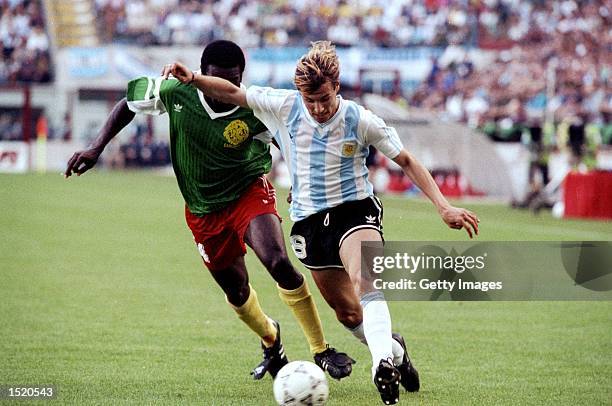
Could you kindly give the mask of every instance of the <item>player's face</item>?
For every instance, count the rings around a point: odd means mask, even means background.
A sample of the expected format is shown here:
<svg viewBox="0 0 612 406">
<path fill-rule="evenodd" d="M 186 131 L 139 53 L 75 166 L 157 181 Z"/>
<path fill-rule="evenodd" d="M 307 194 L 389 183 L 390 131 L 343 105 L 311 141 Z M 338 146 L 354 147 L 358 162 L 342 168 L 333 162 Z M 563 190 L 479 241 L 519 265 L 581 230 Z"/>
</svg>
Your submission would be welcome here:
<svg viewBox="0 0 612 406">
<path fill-rule="evenodd" d="M 231 68 L 223 68 L 216 65 L 208 65 L 204 74 L 206 75 L 213 76 L 225 79 L 231 82 L 236 86 L 240 86 L 242 75 L 239 65 Z"/>
<path fill-rule="evenodd" d="M 339 84 L 335 84 L 330 81 L 326 81 L 316 92 L 301 92 L 304 103 L 310 114 L 317 122 L 324 123 L 331 119 L 338 109 L 339 103 L 337 96 L 339 89 Z"/>
</svg>

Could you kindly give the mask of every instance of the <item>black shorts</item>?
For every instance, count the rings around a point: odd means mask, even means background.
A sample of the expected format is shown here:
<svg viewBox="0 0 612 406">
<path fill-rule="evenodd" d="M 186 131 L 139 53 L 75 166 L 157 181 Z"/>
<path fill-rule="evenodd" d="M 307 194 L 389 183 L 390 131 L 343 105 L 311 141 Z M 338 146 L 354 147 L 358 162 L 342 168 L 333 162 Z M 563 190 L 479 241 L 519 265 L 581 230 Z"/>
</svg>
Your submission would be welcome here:
<svg viewBox="0 0 612 406">
<path fill-rule="evenodd" d="M 382 235 L 382 225 L 383 209 L 380 201 L 375 195 L 365 199 L 347 202 L 335 207 L 321 211 L 295 223 L 291 229 L 290 240 L 293 250 L 298 259 L 308 268 L 312 270 L 328 268 L 344 268 L 340 258 L 339 252 L 342 242 L 352 233 L 361 229 L 376 229 Z"/>
</svg>

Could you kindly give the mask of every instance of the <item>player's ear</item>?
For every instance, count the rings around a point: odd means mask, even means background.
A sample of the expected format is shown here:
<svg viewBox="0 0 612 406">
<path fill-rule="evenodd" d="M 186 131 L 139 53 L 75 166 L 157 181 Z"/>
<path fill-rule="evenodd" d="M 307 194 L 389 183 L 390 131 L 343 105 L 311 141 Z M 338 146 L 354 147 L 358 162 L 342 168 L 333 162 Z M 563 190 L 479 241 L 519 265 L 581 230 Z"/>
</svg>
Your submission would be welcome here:
<svg viewBox="0 0 612 406">
<path fill-rule="evenodd" d="M 336 93 L 338 93 L 340 88 L 340 86 L 339 82 L 335 82 L 334 85 L 334 89 Z"/>
</svg>

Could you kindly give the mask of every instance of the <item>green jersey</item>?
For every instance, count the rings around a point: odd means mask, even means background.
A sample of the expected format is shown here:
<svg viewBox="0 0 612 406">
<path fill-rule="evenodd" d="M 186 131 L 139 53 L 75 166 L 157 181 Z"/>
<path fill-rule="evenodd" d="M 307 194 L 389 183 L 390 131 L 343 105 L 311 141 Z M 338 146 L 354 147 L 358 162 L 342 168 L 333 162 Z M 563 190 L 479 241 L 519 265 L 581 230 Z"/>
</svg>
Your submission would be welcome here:
<svg viewBox="0 0 612 406">
<path fill-rule="evenodd" d="M 174 79 L 165 80 L 161 77 L 155 79 L 143 77 L 129 82 L 127 93 L 128 106 L 132 112 L 156 115 L 168 113 L 170 122 L 170 148 L 173 166 L 180 190 L 190 211 L 194 214 L 201 215 L 221 209 L 238 198 L 242 193 L 256 178 L 269 171 L 271 166 L 271 157 L 268 144 L 264 142 L 267 129 L 253 114 L 251 110 L 237 106 L 229 111 L 220 113 L 213 111 L 207 103 L 202 93 L 194 87 L 182 84 Z"/>
</svg>

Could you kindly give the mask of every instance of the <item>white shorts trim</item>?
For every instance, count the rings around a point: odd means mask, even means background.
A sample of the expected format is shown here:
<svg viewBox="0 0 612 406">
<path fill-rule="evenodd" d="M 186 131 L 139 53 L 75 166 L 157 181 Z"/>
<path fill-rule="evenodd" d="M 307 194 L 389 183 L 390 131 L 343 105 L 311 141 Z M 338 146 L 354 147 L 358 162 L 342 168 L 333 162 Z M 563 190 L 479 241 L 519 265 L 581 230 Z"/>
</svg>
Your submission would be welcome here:
<svg viewBox="0 0 612 406">
<path fill-rule="evenodd" d="M 331 268 L 344 269 L 344 266 L 333 265 L 319 266 L 310 266 L 303 263 L 302 263 L 306 268 L 311 269 L 320 269 Z"/>
<path fill-rule="evenodd" d="M 382 226 L 382 211 L 383 213 L 382 204 L 378 197 L 372 195 L 370 198 L 371 199 L 378 210 L 379 212 L 378 218 L 380 226 L 381 224 Z"/>
<path fill-rule="evenodd" d="M 373 225 L 359 225 L 348 230 L 344 233 L 339 242 L 339 248 L 340 248 L 344 240 L 351 234 L 360 229 L 373 229 L 377 231 L 381 234 L 381 238 L 383 237 L 382 236 L 380 228 Z"/>
</svg>

